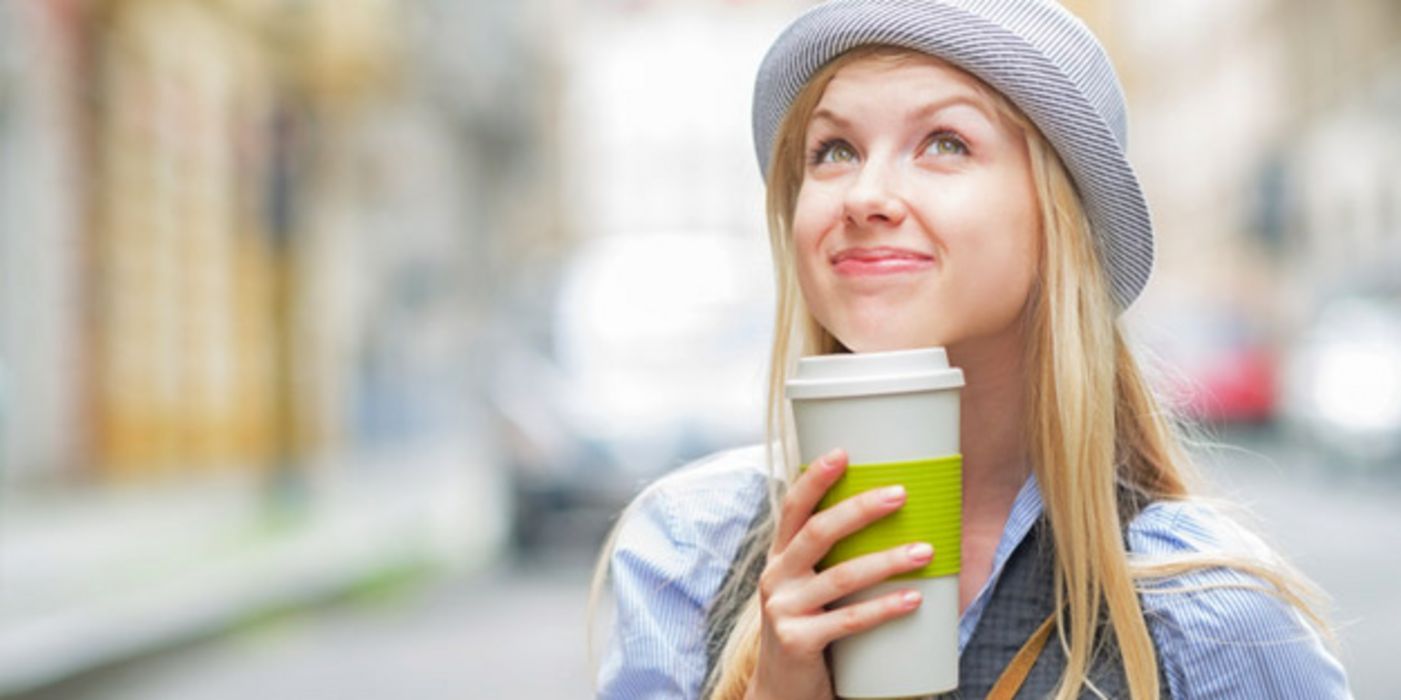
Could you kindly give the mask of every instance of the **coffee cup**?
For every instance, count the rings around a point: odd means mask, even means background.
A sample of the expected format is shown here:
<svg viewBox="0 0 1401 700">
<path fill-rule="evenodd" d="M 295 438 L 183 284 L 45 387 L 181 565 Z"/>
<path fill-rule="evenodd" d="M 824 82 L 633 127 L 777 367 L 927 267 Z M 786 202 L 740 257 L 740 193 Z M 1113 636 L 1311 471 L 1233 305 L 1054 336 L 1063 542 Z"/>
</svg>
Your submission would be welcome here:
<svg viewBox="0 0 1401 700">
<path fill-rule="evenodd" d="M 881 582 L 830 604 L 833 609 L 907 589 L 919 590 L 924 600 L 915 611 L 831 643 L 829 650 L 836 695 L 842 698 L 898 698 L 933 695 L 958 688 L 958 575 L 961 561 L 962 465 L 959 440 L 962 370 L 949 366 L 945 350 L 938 347 L 886 352 L 833 354 L 800 358 L 784 392 L 792 402 L 800 461 L 807 466 L 833 448 L 844 448 L 849 458 L 845 473 L 820 502 L 819 510 L 867 490 L 898 484 L 905 487 L 908 499 L 900 509 L 836 543 L 819 565 L 822 570 L 857 557 L 914 542 L 930 542 L 936 555 L 928 566 Z"/>
</svg>

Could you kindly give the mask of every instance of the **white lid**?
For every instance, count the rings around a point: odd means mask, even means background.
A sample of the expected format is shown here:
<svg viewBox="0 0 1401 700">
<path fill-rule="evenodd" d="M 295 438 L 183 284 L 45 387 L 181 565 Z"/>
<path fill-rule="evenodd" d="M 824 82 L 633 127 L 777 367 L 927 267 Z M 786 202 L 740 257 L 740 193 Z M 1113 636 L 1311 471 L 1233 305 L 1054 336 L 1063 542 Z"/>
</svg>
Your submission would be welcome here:
<svg viewBox="0 0 1401 700">
<path fill-rule="evenodd" d="M 867 353 L 847 353 L 804 357 L 799 359 L 793 376 L 785 383 L 785 395 L 791 399 L 810 399 L 889 394 L 964 387 L 963 371 L 949 366 L 944 347 Z"/>
</svg>

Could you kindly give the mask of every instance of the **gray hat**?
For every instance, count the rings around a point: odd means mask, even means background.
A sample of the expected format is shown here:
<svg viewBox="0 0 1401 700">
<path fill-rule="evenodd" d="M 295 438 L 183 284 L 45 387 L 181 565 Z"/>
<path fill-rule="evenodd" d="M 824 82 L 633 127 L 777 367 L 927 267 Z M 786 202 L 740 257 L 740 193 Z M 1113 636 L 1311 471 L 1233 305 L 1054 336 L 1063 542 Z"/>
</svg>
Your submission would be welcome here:
<svg viewBox="0 0 1401 700">
<path fill-rule="evenodd" d="M 1122 89 L 1107 54 L 1086 25 L 1052 0 L 832 0 L 804 12 L 783 31 L 764 57 L 756 80 L 752 117 L 756 151 L 762 173 L 767 176 L 772 143 L 784 114 L 804 84 L 821 66 L 853 46 L 888 43 L 940 57 L 978 77 L 1014 102 L 1037 126 L 1063 159 L 1078 189 L 1111 279 L 1113 296 L 1122 311 L 1136 299 L 1151 275 L 1154 247 L 1150 214 L 1136 175 L 1126 157 L 1126 110 Z"/>
</svg>

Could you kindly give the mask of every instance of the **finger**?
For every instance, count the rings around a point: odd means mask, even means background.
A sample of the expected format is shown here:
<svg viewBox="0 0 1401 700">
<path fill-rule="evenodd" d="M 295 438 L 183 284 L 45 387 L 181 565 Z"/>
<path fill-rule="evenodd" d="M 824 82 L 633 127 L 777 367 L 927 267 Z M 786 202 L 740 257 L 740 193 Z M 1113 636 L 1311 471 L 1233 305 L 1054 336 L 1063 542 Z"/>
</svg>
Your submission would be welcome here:
<svg viewBox="0 0 1401 700">
<path fill-rule="evenodd" d="M 816 460 L 795 481 L 783 499 L 777 533 L 770 553 L 781 552 L 801 528 L 823 496 L 840 477 L 847 465 L 847 454 L 838 447 Z"/>
<path fill-rule="evenodd" d="M 836 640 L 870 629 L 893 619 L 909 614 L 921 605 L 922 597 L 917 590 L 905 589 L 865 601 L 844 606 L 825 613 L 804 618 L 800 624 L 807 626 L 805 632 L 820 640 L 824 646 Z"/>
<path fill-rule="evenodd" d="M 782 602 L 782 607 L 799 614 L 818 610 L 836 600 L 864 589 L 902 573 L 919 569 L 929 564 L 933 557 L 933 547 L 927 543 L 916 543 L 858 557 L 826 570 L 793 590 L 787 599 Z"/>
<path fill-rule="evenodd" d="M 833 506 L 811 516 L 780 555 L 784 570 L 792 572 L 813 569 L 837 541 L 860 530 L 869 524 L 892 513 L 905 503 L 906 495 L 904 488 L 897 485 L 867 491 L 845 499 Z"/>
</svg>

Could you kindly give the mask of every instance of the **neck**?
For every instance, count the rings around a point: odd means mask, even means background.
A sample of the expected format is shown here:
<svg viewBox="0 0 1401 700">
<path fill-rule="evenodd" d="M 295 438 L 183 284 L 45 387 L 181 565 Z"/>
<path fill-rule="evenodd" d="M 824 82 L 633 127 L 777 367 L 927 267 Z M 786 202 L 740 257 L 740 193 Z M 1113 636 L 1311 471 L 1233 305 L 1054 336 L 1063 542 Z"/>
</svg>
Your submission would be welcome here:
<svg viewBox="0 0 1401 700">
<path fill-rule="evenodd" d="M 960 439 L 964 468 L 964 507 L 966 517 L 973 518 L 998 515 L 1003 520 L 1030 471 L 1027 439 L 1024 426 L 1027 380 L 1023 358 L 1023 338 L 1015 327 L 1000 335 L 970 340 L 948 348 L 950 362 L 964 372 L 965 384 L 961 396 Z"/>
</svg>

